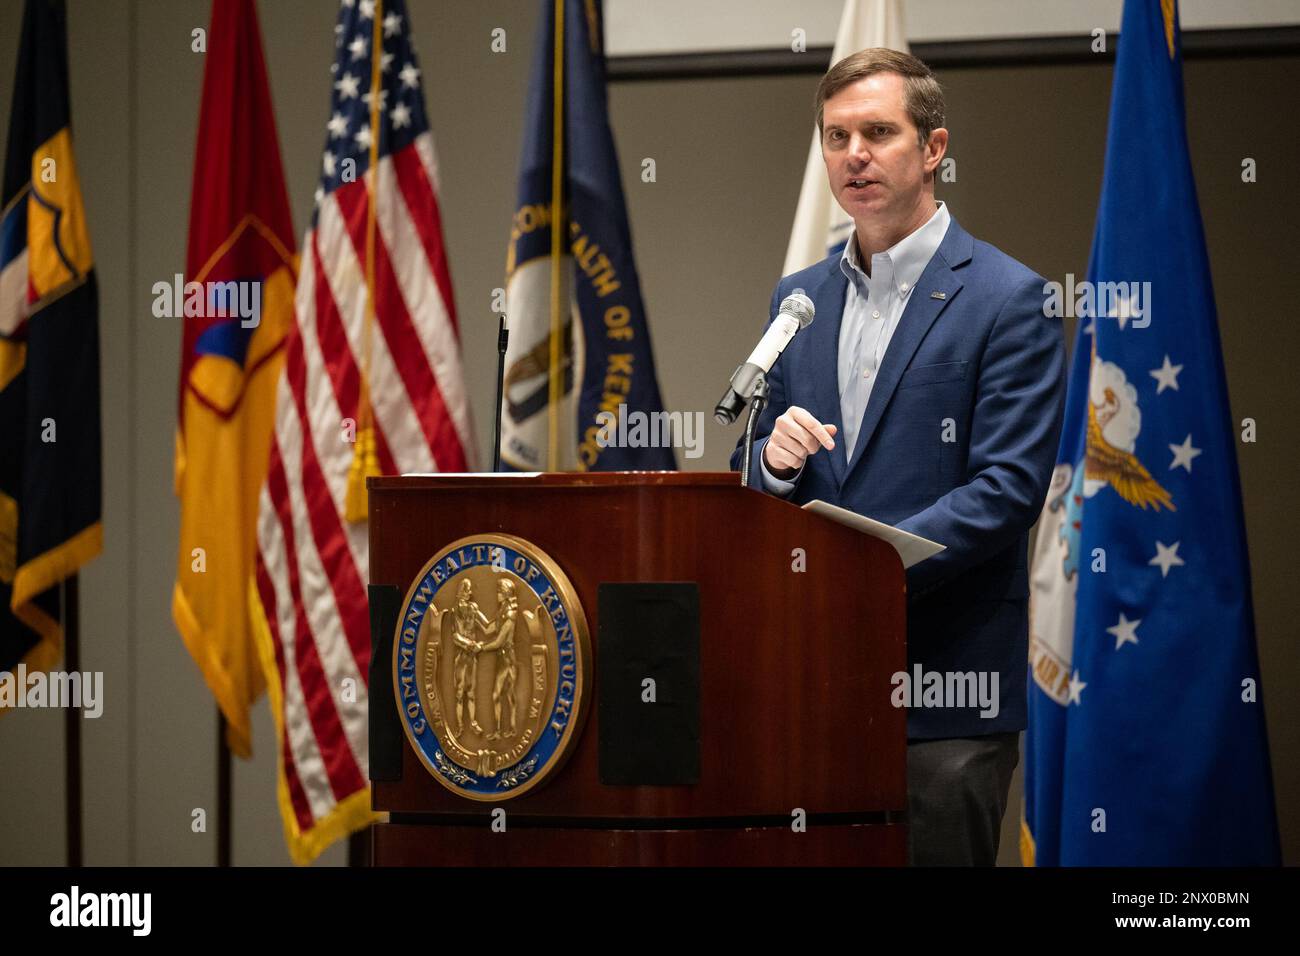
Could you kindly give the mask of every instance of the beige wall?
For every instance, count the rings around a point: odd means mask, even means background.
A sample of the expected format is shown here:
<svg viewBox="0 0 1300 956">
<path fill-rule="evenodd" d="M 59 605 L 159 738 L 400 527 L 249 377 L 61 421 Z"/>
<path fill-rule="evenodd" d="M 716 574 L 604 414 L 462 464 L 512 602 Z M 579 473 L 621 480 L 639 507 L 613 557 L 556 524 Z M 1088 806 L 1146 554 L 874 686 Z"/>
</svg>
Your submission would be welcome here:
<svg viewBox="0 0 1300 956">
<path fill-rule="evenodd" d="M 180 326 L 151 316 L 151 284 L 182 270 L 203 57 L 190 52 L 190 29 L 208 24 L 205 0 L 69 0 L 73 122 L 101 289 L 106 553 L 83 576 L 83 667 L 107 674 L 105 716 L 85 723 L 86 862 L 206 864 L 214 859 L 215 729 L 211 699 L 170 622 L 169 604 L 178 523 L 170 475 Z M 758 334 L 783 257 L 809 136 L 812 76 L 617 84 L 609 100 L 665 400 L 672 409 L 709 411 L 734 364 Z M 1291 503 L 1299 405 L 1292 385 L 1300 335 L 1291 316 L 1287 225 L 1297 219 L 1297 190 L 1288 179 L 1287 94 L 1298 64 L 1293 58 L 1191 62 L 1186 68 L 1190 136 L 1215 281 L 1234 415 L 1259 422 L 1259 443 L 1240 447 L 1266 702 L 1287 860 L 1300 863 L 1300 710 L 1296 589 L 1288 555 L 1300 526 Z M 409 0 L 440 161 L 444 219 L 481 451 L 489 445 L 495 355 L 490 293 L 502 283 L 536 7 L 506 0 L 454 4 Z M 1052 278 L 1085 273 L 1100 179 L 1111 69 L 1098 65 L 945 71 L 958 180 L 940 192 L 965 227 Z M 260 15 L 296 228 L 307 223 L 326 117 L 334 5 L 326 0 L 262 0 Z M 0 863 L 59 863 L 63 860 L 62 714 L 22 710 L 0 720 Z M 274 742 L 268 713 L 257 707 L 253 761 L 236 765 L 234 859 L 240 864 L 287 863 L 274 801 Z M 0 5 L 0 128 L 6 128 L 21 4 Z M 722 469 L 737 432 L 707 420 L 704 457 L 685 464 L 694 469 Z M 1259 162 L 1259 183 L 1240 183 L 1240 160 L 1249 155 Z M 489 30 L 507 29 L 508 53 L 489 52 Z M 643 157 L 656 159 L 658 182 L 642 184 L 638 172 Z M 191 833 L 191 810 L 209 812 L 209 833 Z M 1015 784 L 1007 834 L 1019 814 Z M 1002 857 L 1014 861 L 1014 840 L 1007 839 Z M 344 860 L 339 846 L 323 862 Z"/>
</svg>

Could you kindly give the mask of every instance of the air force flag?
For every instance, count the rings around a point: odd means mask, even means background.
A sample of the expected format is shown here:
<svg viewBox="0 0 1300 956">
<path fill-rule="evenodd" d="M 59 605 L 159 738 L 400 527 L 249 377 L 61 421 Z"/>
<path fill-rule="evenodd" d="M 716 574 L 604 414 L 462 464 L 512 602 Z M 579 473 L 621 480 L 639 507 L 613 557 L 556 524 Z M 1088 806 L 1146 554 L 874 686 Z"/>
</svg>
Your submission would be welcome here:
<svg viewBox="0 0 1300 956">
<path fill-rule="evenodd" d="M 1040 523 L 1031 581 L 1030 688 L 1021 855 L 1028 865 L 1242 865 L 1279 863 L 1279 847 L 1255 641 L 1248 563 L 1235 447 L 1208 263 L 1185 133 L 1179 32 L 1173 0 L 1126 0 L 1114 82 L 1102 193 L 1088 276 L 1073 305 L 1080 319 L 1059 458 Z"/>
</svg>

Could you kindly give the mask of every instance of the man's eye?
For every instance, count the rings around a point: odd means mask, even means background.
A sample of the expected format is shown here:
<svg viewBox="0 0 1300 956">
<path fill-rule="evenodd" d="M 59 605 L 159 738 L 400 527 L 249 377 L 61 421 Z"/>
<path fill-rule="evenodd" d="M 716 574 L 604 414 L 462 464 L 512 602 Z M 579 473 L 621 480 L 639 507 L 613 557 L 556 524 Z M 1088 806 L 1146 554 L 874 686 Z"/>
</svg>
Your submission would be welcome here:
<svg viewBox="0 0 1300 956">
<path fill-rule="evenodd" d="M 877 136 L 883 136 L 887 135 L 890 131 L 888 127 L 880 126 L 876 126 L 873 131 Z"/>
</svg>

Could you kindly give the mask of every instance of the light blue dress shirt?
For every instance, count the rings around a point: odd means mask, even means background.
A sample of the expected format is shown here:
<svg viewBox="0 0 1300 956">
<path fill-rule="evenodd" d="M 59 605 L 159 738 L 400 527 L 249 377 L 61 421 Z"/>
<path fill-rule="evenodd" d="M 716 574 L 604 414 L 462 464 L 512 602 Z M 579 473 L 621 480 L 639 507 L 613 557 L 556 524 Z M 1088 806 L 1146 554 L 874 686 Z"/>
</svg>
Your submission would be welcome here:
<svg viewBox="0 0 1300 956">
<path fill-rule="evenodd" d="M 846 245 L 839 264 L 848 281 L 838 344 L 838 382 L 843 427 L 834 440 L 844 442 L 846 460 L 851 461 L 861 423 L 881 363 L 915 285 L 944 238 L 950 223 L 950 215 L 944 203 L 938 202 L 936 211 L 926 223 L 887 250 L 872 255 L 870 276 L 861 269 L 855 232 Z M 763 484 L 770 493 L 786 496 L 795 488 L 803 469 L 789 480 L 781 480 L 771 475 L 764 458 L 760 456 Z"/>
</svg>

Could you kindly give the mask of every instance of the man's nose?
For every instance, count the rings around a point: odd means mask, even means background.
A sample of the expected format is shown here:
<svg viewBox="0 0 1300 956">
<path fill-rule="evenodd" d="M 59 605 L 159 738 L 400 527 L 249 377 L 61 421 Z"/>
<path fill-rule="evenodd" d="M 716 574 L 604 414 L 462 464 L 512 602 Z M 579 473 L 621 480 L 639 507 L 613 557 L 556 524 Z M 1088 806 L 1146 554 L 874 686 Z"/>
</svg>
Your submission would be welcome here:
<svg viewBox="0 0 1300 956">
<path fill-rule="evenodd" d="M 867 138 L 858 133 L 851 134 L 849 150 L 850 159 L 856 164 L 865 165 L 870 162 L 871 156 L 870 148 Z"/>
</svg>

